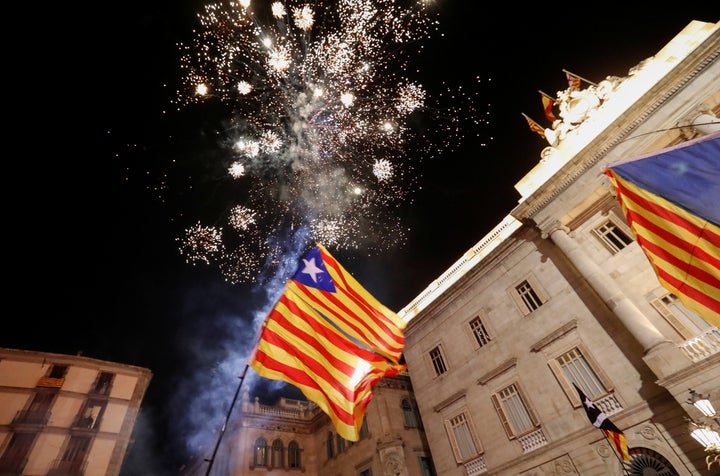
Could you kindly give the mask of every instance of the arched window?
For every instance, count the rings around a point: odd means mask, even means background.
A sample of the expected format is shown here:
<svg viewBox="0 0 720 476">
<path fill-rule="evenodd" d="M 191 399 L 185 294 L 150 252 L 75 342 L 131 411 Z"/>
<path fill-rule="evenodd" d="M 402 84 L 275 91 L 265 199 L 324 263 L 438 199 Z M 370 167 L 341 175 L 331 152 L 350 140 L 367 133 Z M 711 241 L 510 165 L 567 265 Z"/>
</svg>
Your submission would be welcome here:
<svg viewBox="0 0 720 476">
<path fill-rule="evenodd" d="M 272 448 L 271 465 L 274 468 L 284 468 L 284 450 L 282 441 L 279 439 L 275 439 L 272 444 Z"/>
<path fill-rule="evenodd" d="M 401 404 L 404 416 L 405 426 L 409 428 L 417 428 L 419 427 L 417 415 L 414 408 L 408 399 L 403 399 Z"/>
<path fill-rule="evenodd" d="M 253 462 L 254 462 L 254 466 L 267 466 L 267 441 L 263 437 L 259 437 L 255 442 Z"/>
<path fill-rule="evenodd" d="M 362 439 L 368 437 L 369 433 L 367 422 L 367 418 L 364 418 L 359 433 L 359 439 Z"/>
<path fill-rule="evenodd" d="M 288 446 L 288 468 L 301 468 L 301 450 L 298 443 L 295 441 L 291 441 Z"/>
<path fill-rule="evenodd" d="M 328 461 L 334 457 L 334 438 L 332 432 L 330 432 L 327 439 L 326 444 Z"/>
<path fill-rule="evenodd" d="M 340 434 L 336 434 L 336 442 L 337 452 L 338 454 L 342 453 L 345 449 L 345 440 Z"/>
</svg>

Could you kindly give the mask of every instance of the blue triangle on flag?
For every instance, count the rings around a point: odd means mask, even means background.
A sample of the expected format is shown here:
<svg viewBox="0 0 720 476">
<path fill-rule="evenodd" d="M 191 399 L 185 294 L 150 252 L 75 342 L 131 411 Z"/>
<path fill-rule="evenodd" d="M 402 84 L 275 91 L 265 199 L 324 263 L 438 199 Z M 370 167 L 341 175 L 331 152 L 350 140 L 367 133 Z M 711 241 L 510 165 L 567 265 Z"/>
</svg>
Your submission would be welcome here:
<svg viewBox="0 0 720 476">
<path fill-rule="evenodd" d="M 334 293 L 336 290 L 333 280 L 328 272 L 325 264 L 322 259 L 319 247 L 316 246 L 306 254 L 292 279 L 299 283 L 308 287 L 320 289 L 320 290 Z"/>
</svg>

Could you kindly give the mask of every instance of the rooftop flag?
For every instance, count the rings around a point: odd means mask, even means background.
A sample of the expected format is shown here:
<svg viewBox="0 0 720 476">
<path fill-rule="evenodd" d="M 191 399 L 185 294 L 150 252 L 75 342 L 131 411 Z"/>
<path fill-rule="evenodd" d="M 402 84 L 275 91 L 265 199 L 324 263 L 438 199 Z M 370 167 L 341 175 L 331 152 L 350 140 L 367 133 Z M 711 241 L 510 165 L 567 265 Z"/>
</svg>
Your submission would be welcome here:
<svg viewBox="0 0 720 476">
<path fill-rule="evenodd" d="M 404 339 L 402 332 L 405 322 L 378 303 L 336 262 L 322 246 L 318 245 L 309 252 L 296 273 L 287 283 L 285 291 L 271 310 L 262 327 L 260 338 L 248 364 L 261 376 L 276 380 L 282 380 L 295 386 L 310 400 L 314 402 L 330 417 L 338 434 L 350 441 L 357 441 L 367 405 L 373 397 L 372 388 L 382 377 L 396 375 L 407 367 L 400 362 Z M 401 342 L 399 349 L 388 350 L 388 341 Z M 364 316 L 355 315 L 354 321 L 348 315 L 355 312 L 365 312 Z M 397 355 L 396 361 L 382 355 Z M 399 324 L 394 329 L 390 323 Z"/>
<path fill-rule="evenodd" d="M 523 116 L 526 120 L 531 130 L 537 133 L 544 139 L 545 137 L 545 132 L 543 127 L 524 113 L 522 113 Z"/>
<path fill-rule="evenodd" d="M 611 180 L 629 225 L 663 286 L 675 295 L 686 306 L 712 325 L 720 327 L 720 132 L 627 160 L 611 164 L 603 171 Z"/>
<path fill-rule="evenodd" d="M 555 104 L 555 99 L 542 91 L 539 91 L 541 95 L 541 98 L 546 119 L 552 123 L 557 119 L 552 110 Z"/>
</svg>

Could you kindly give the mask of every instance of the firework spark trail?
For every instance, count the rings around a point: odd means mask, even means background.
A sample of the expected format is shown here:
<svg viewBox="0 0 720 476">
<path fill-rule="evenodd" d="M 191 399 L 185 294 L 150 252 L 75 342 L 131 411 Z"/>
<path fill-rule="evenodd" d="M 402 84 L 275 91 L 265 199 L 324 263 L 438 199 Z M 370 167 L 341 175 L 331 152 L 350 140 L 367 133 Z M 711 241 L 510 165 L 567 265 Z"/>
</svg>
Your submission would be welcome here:
<svg viewBox="0 0 720 476">
<path fill-rule="evenodd" d="M 285 229 L 309 228 L 309 241 L 346 249 L 364 249 L 369 255 L 404 243 L 407 231 L 397 213 L 417 183 L 419 162 L 458 145 L 462 123 L 475 101 L 461 90 L 450 95 L 454 105 L 447 107 L 433 106 L 423 85 L 402 75 L 410 69 L 408 61 L 419 48 L 419 42 L 439 28 L 425 0 L 339 0 L 331 3 L 315 2 L 313 6 L 294 0 L 253 8 L 248 1 L 206 4 L 192 43 L 181 47 L 184 78 L 176 102 L 180 107 L 214 98 L 232 108 L 232 126 L 223 134 L 230 154 L 226 167 L 228 180 L 240 181 L 247 192 L 243 202 L 231 205 L 226 228 L 193 224 L 179 240 L 181 251 L 189 262 L 215 262 L 230 282 L 252 281 L 263 262 L 277 261 L 281 251 L 268 243 Z M 442 139 L 433 143 L 412 125 L 428 117 L 436 121 L 435 136 Z"/>
</svg>

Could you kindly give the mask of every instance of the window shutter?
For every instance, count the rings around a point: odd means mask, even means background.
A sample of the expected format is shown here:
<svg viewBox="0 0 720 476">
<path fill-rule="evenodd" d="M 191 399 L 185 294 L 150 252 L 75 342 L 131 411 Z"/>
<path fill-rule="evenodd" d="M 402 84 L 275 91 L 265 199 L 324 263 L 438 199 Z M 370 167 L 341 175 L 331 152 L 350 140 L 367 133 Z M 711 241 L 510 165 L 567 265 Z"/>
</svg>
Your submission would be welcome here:
<svg viewBox="0 0 720 476">
<path fill-rule="evenodd" d="M 461 463 L 462 461 L 461 455 L 457 443 L 455 439 L 454 433 L 449 419 L 444 419 L 444 423 L 447 435 L 450 442 L 453 453 L 455 457 L 456 463 Z"/>
<path fill-rule="evenodd" d="M 508 437 L 508 438 L 513 439 L 514 435 L 512 428 L 509 423 L 507 419 L 504 411 L 496 395 L 494 393 L 491 398 L 496 411 L 501 420 L 501 422 Z"/>
</svg>

